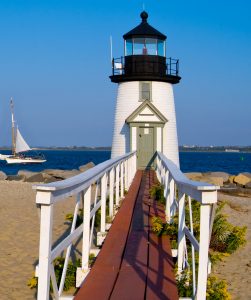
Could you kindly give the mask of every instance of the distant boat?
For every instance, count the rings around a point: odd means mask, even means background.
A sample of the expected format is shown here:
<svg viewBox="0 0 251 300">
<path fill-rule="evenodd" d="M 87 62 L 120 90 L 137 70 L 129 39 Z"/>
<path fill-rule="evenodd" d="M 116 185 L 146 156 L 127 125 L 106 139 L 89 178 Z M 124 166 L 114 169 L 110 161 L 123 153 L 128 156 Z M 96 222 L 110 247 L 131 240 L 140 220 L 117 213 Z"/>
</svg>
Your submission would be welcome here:
<svg viewBox="0 0 251 300">
<path fill-rule="evenodd" d="M 240 150 L 238 149 L 225 149 L 225 152 L 240 152 Z"/>
<path fill-rule="evenodd" d="M 45 157 L 41 154 L 37 155 L 25 155 L 24 152 L 30 151 L 32 150 L 25 140 L 24 139 L 15 123 L 14 114 L 14 104 L 12 99 L 11 98 L 11 102 L 12 126 L 12 155 L 6 155 L 5 161 L 9 164 L 27 164 L 42 163 L 46 161 Z"/>
</svg>

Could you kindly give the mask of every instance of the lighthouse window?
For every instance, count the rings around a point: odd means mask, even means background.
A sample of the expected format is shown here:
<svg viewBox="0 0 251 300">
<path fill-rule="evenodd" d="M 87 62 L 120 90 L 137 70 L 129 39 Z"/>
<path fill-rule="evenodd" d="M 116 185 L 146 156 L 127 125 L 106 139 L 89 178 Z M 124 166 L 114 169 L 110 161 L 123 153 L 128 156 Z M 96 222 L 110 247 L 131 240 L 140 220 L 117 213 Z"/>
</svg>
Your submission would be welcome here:
<svg viewBox="0 0 251 300">
<path fill-rule="evenodd" d="M 140 94 L 139 101 L 144 101 L 146 100 L 151 101 L 151 82 L 140 82 L 140 86 L 139 88 Z"/>
<path fill-rule="evenodd" d="M 165 46 L 164 41 L 160 40 L 159 39 L 157 45 L 158 55 L 161 56 L 165 56 Z"/>
<path fill-rule="evenodd" d="M 147 54 L 146 51 L 147 53 L 145 45 L 145 39 L 143 38 L 135 38 L 134 40 L 133 49 L 133 53 L 134 55 L 138 55 Z"/>
<path fill-rule="evenodd" d="M 126 57 L 128 55 L 132 55 L 133 53 L 133 44 L 132 39 L 128 39 L 127 41 L 126 39 L 126 55 L 125 53 Z"/>
<path fill-rule="evenodd" d="M 152 38 L 146 38 L 145 41 L 145 46 L 147 50 L 147 54 L 150 55 L 157 55 L 157 40 Z"/>
</svg>

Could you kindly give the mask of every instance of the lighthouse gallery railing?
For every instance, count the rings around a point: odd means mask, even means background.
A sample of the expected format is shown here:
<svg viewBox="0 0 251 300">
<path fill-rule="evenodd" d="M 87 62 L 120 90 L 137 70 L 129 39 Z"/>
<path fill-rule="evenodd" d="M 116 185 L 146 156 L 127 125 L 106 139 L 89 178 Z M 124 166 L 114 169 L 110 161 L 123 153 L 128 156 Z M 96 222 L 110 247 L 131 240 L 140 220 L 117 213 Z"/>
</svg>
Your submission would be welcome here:
<svg viewBox="0 0 251 300">
<path fill-rule="evenodd" d="M 162 70 L 164 70 L 165 75 L 178 76 L 179 74 L 179 61 L 178 59 L 174 59 L 170 57 L 168 58 L 160 57 L 163 59 L 162 64 L 159 60 L 154 60 L 154 58 L 158 58 L 158 56 L 151 55 L 147 56 L 140 56 L 135 55 L 134 58 L 138 58 L 132 62 L 131 63 L 132 67 L 134 71 L 132 72 L 135 74 L 139 73 L 141 74 L 142 72 L 149 75 L 154 74 L 154 75 L 159 74 L 160 71 L 159 66 L 162 65 Z M 112 63 L 112 74 L 115 75 L 122 75 L 126 74 L 126 61 L 125 63 L 126 57 L 122 56 L 118 58 L 113 58 Z M 147 58 L 151 58 L 150 59 L 147 63 L 143 57 Z M 149 66 L 153 66 L 150 69 Z M 152 57 L 153 60 L 151 60 Z"/>
<path fill-rule="evenodd" d="M 124 198 L 124 190 L 128 190 L 136 171 L 136 153 L 133 152 L 117 158 L 106 161 L 81 174 L 59 182 L 37 185 L 33 187 L 36 191 L 36 203 L 40 209 L 40 234 L 39 257 L 39 264 L 36 269 L 36 275 L 38 278 L 38 286 L 37 299 L 42 300 L 49 299 L 50 281 L 51 279 L 54 297 L 56 299 L 64 299 L 62 295 L 73 242 L 82 235 L 82 267 L 79 271 L 80 275 L 80 281 L 88 274 L 89 268 L 89 256 L 93 239 L 95 215 L 101 207 L 100 233 L 101 243 L 106 231 L 106 206 L 109 205 L 109 216 L 112 220 L 119 206 L 119 202 Z M 76 201 L 71 229 L 70 232 L 56 247 L 52 248 L 53 210 L 55 204 L 65 200 L 70 196 L 74 196 Z M 62 276 L 59 286 L 57 284 L 53 262 L 62 252 L 65 252 L 65 258 Z M 83 212 L 83 223 L 76 228 L 78 214 L 82 203 Z"/>
<path fill-rule="evenodd" d="M 171 223 L 175 215 L 178 216 L 178 249 L 177 253 L 178 257 L 178 275 L 180 278 L 185 270 L 192 271 L 193 293 L 193 299 L 202 300 L 206 300 L 207 277 L 210 272 L 210 265 L 208 255 L 210 239 L 214 216 L 215 207 L 217 202 L 217 190 L 219 187 L 205 183 L 189 180 L 172 161 L 166 158 L 162 153 L 158 152 L 157 155 L 157 175 L 159 180 L 164 187 L 164 195 L 166 199 L 166 215 L 167 221 Z M 200 227 L 199 242 L 195 237 L 193 229 L 193 218 L 192 203 L 191 199 L 193 199 L 200 203 Z M 199 256 L 197 273 L 196 275 L 195 258 L 195 251 L 197 251 Z M 187 242 L 190 242 L 191 246 L 191 260 L 189 260 Z M 186 205 L 189 212 L 189 217 L 186 221 Z"/>
</svg>

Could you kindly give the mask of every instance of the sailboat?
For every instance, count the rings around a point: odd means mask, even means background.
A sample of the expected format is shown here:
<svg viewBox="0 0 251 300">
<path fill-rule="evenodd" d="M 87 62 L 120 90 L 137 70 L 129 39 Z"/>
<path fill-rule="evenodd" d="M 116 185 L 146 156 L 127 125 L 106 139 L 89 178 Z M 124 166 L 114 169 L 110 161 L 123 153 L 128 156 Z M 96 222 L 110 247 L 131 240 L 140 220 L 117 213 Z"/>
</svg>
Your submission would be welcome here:
<svg viewBox="0 0 251 300">
<path fill-rule="evenodd" d="M 10 164 L 25 164 L 42 163 L 46 161 L 45 157 L 41 154 L 32 156 L 26 155 L 23 153 L 32 150 L 25 140 L 24 139 L 20 132 L 19 128 L 16 126 L 14 116 L 14 104 L 12 98 L 10 103 L 11 105 L 12 125 L 12 155 L 8 156 L 5 158 L 7 163 Z"/>
</svg>

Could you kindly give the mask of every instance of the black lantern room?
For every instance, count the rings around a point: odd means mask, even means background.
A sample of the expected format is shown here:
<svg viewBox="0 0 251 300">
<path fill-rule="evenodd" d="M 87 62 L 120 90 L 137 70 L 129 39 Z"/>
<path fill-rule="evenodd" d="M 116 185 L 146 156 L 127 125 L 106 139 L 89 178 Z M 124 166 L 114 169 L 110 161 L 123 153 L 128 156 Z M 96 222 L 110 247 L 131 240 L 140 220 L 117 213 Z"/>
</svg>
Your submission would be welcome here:
<svg viewBox="0 0 251 300">
<path fill-rule="evenodd" d="M 148 14 L 144 11 L 140 14 L 142 22 L 136 27 L 124 35 L 124 56 L 113 60 L 112 67 L 113 65 L 113 73 L 110 77 L 112 82 L 137 81 L 145 80 L 150 81 L 161 81 L 175 84 L 179 82 L 181 78 L 179 75 L 179 61 L 176 59 L 166 58 L 166 36 L 147 23 Z"/>
</svg>

